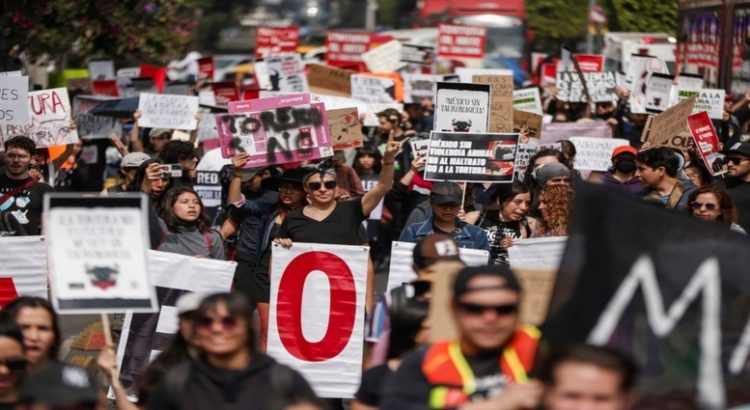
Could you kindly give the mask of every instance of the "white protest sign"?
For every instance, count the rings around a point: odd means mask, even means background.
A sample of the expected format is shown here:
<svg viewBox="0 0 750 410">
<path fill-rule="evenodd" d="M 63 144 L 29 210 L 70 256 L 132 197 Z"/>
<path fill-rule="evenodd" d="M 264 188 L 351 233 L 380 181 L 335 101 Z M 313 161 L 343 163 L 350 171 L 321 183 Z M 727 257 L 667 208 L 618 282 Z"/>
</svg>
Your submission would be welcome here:
<svg viewBox="0 0 750 410">
<path fill-rule="evenodd" d="M 593 102 L 614 102 L 618 99 L 615 92 L 616 80 L 614 72 L 584 72 L 582 74 L 588 91 Z M 574 72 L 558 72 L 556 86 L 559 90 L 557 97 L 558 101 L 577 102 L 586 102 L 586 95 L 578 73 Z"/>
<path fill-rule="evenodd" d="M 378 125 L 378 119 L 376 114 L 390 108 L 394 109 L 400 112 L 404 109 L 403 104 L 399 103 L 369 103 L 351 98 L 336 96 L 311 94 L 311 102 L 320 102 L 324 103 L 326 110 L 330 110 L 356 107 L 360 116 L 363 118 L 362 123 L 364 126 L 373 127 Z"/>
<path fill-rule="evenodd" d="M 669 106 L 673 80 L 671 76 L 666 74 L 652 73 L 647 82 L 647 87 L 645 95 L 646 101 L 645 109 L 649 111 L 661 112 L 667 109 Z"/>
<path fill-rule="evenodd" d="M 704 83 L 703 77 L 699 75 L 681 73 L 677 78 L 677 84 L 673 87 L 670 101 L 670 105 L 676 104 L 685 99 L 697 94 L 703 89 Z M 682 94 L 682 98 L 678 99 L 679 94 Z"/>
<path fill-rule="evenodd" d="M 711 119 L 720 120 L 723 118 L 724 109 L 725 93 L 725 89 L 702 89 L 698 95 L 693 110 L 693 114 L 703 111 L 706 111 Z"/>
<path fill-rule="evenodd" d="M 66 88 L 57 88 L 31 92 L 28 93 L 28 108 L 31 121 L 23 125 L 8 125 L 0 128 L 0 136 L 4 139 L 16 135 L 23 135 L 32 139 L 35 143 L 37 148 L 44 148 L 49 146 L 71 144 L 79 140 L 76 128 L 72 128 L 72 115 L 70 102 Z"/>
<path fill-rule="evenodd" d="M 141 93 L 138 108 L 141 112 L 141 116 L 138 122 L 139 127 L 193 130 L 197 128 L 197 121 L 195 116 L 198 111 L 199 107 L 198 97 L 192 96 L 169 95 L 146 93 Z"/>
<path fill-rule="evenodd" d="M 140 67 L 127 67 L 129 68 L 124 68 L 116 70 L 116 76 L 118 77 L 129 78 L 135 78 L 140 76 Z"/>
<path fill-rule="evenodd" d="M 217 105 L 215 92 L 212 90 L 206 90 L 198 92 L 199 103 L 200 105 L 213 106 Z"/>
<path fill-rule="evenodd" d="M 89 62 L 88 68 L 89 76 L 90 80 L 106 80 L 115 79 L 115 71 L 114 64 L 113 60 L 96 60 Z"/>
<path fill-rule="evenodd" d="M 278 361 L 299 371 L 311 384 L 316 393 L 321 397 L 332 398 L 351 398 L 358 389 L 361 379 L 364 335 L 364 311 L 369 247 L 296 243 L 290 248 L 274 247 L 272 251 L 270 308 L 267 353 Z"/>
<path fill-rule="evenodd" d="M 270 91 L 282 93 L 302 93 L 309 92 L 309 87 L 302 60 L 300 54 L 285 54 L 265 59 L 265 66 L 268 71 L 268 76 L 270 83 Z"/>
<path fill-rule="evenodd" d="M 47 288 L 47 264 L 46 249 L 44 238 L 40 236 L 20 236 L 18 237 L 0 237 L 0 261 L 0 307 L 4 307 L 8 303 L 20 296 L 32 296 L 47 299 L 48 295 Z"/>
<path fill-rule="evenodd" d="M 384 78 L 380 78 L 361 75 L 351 75 L 351 82 L 352 98 L 370 103 L 392 103 L 396 102 L 395 95 L 395 84 L 394 80 Z"/>
<path fill-rule="evenodd" d="M 201 115 L 201 118 L 199 122 L 198 127 L 197 139 L 200 141 L 210 140 L 214 139 L 218 139 L 218 131 L 216 125 L 216 114 L 203 112 Z"/>
<path fill-rule="evenodd" d="M 543 112 L 540 94 L 538 88 L 534 87 L 535 88 L 522 89 L 513 91 L 513 108 L 522 111 L 530 112 L 539 115 L 543 115 Z"/>
<path fill-rule="evenodd" d="M 541 238 L 522 239 L 514 241 L 513 246 L 508 248 L 510 265 L 511 269 L 551 269 L 558 270 L 564 251 L 567 237 L 547 237 Z"/>
<path fill-rule="evenodd" d="M 10 71 L 0 72 L 0 76 L 23 76 L 22 71 L 18 70 L 14 71 Z"/>
<path fill-rule="evenodd" d="M 668 67 L 664 61 L 656 57 L 636 55 L 632 55 L 630 61 L 629 67 L 626 73 L 626 83 L 630 94 L 629 101 L 632 113 L 647 113 L 646 108 L 646 100 L 647 84 L 652 73 L 669 74 Z"/>
<path fill-rule="evenodd" d="M 463 67 L 457 67 L 455 70 L 455 74 L 459 76 L 459 83 L 472 83 L 473 77 L 481 75 L 506 76 L 513 76 L 513 71 L 506 69 L 473 68 Z"/>
<path fill-rule="evenodd" d="M 530 160 L 542 147 L 537 143 L 529 143 L 525 144 L 518 144 L 517 152 L 515 159 L 515 179 L 522 181 L 526 171 L 529 165 Z"/>
<path fill-rule="evenodd" d="M 575 145 L 576 150 L 576 154 L 574 162 L 574 169 L 578 170 L 597 171 L 607 171 L 611 166 L 611 156 L 615 148 L 622 146 L 629 145 L 628 140 L 622 139 L 600 138 L 576 137 L 572 137 L 568 140 Z"/>
<path fill-rule="evenodd" d="M 405 283 L 411 282 L 417 278 L 417 274 L 413 270 L 412 266 L 413 260 L 413 250 L 416 245 L 416 243 L 395 241 L 392 244 L 392 251 L 388 277 L 387 289 L 386 291 L 387 295 L 393 289 Z M 487 265 L 490 255 L 488 251 L 475 249 L 459 248 L 459 254 L 463 262 L 468 266 L 480 266 Z"/>
<path fill-rule="evenodd" d="M 369 71 L 374 72 L 394 72 L 407 65 L 401 61 L 402 44 L 397 40 L 392 40 L 377 47 L 373 48 L 362 54 L 362 59 L 367 66 Z"/>
<path fill-rule="evenodd" d="M 26 125 L 29 121 L 28 85 L 29 83 L 28 77 L 24 76 L 0 76 L 0 124 L 19 125 Z"/>
</svg>

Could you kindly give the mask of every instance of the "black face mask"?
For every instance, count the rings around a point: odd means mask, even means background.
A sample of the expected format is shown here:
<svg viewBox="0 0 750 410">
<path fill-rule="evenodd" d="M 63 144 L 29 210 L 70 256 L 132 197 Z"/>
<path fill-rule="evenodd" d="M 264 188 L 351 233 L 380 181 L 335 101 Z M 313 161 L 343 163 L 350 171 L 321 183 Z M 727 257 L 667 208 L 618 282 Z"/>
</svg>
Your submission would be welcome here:
<svg viewBox="0 0 750 410">
<path fill-rule="evenodd" d="M 621 158 L 616 161 L 614 165 L 614 169 L 619 172 L 624 173 L 633 173 L 636 169 L 636 164 L 634 159 L 625 158 Z"/>
</svg>

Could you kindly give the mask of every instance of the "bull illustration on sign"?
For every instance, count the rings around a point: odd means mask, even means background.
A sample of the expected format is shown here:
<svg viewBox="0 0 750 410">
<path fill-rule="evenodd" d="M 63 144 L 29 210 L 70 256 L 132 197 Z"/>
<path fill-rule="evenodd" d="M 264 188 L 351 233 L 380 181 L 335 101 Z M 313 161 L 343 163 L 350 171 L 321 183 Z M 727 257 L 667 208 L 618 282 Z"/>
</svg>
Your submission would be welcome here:
<svg viewBox="0 0 750 410">
<path fill-rule="evenodd" d="M 452 123 L 453 128 L 453 132 L 469 132 L 472 125 L 472 121 L 470 120 L 461 120 L 453 119 L 451 125 Z"/>
<path fill-rule="evenodd" d="M 116 285 L 119 272 L 119 267 L 116 263 L 112 266 L 104 266 L 96 265 L 92 266 L 87 264 L 85 266 L 86 273 L 90 280 L 92 285 L 105 290 L 112 286 Z"/>
</svg>

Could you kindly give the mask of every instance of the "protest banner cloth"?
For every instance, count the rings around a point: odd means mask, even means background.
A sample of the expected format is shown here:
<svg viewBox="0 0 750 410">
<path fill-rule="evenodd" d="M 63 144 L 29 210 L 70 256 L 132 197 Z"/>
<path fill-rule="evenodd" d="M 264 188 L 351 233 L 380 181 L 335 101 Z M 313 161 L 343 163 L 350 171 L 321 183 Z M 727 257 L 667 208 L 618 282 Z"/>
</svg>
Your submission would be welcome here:
<svg viewBox="0 0 750 410">
<path fill-rule="evenodd" d="M 0 130 L 0 136 L 3 140 L 16 135 L 23 135 L 32 139 L 35 143 L 37 148 L 45 148 L 50 146 L 72 144 L 79 140 L 76 128 L 71 128 L 72 120 L 72 113 L 67 91 L 64 87 L 38 91 L 28 92 L 28 110 L 30 117 L 30 122 L 23 125 L 5 125 Z"/>
<path fill-rule="evenodd" d="M 57 313 L 117 313 L 130 309 L 141 312 L 153 312 L 156 308 L 156 297 L 150 281 L 146 251 L 150 246 L 148 230 L 148 198 L 143 194 L 125 194 L 115 197 L 92 197 L 76 193 L 51 193 L 44 196 L 44 217 L 52 303 Z"/>
<path fill-rule="evenodd" d="M 516 109 L 513 109 L 513 129 L 512 131 L 517 133 L 521 131 L 522 127 L 525 126 L 527 130 L 529 138 L 541 139 L 543 120 L 542 115 L 538 115 L 530 112 L 520 111 Z"/>
<path fill-rule="evenodd" d="M 513 71 L 508 69 L 486 68 L 457 67 L 454 74 L 458 76 L 458 82 L 463 83 L 472 83 L 475 76 L 513 76 Z"/>
<path fill-rule="evenodd" d="M 0 237 L 0 261 L 0 308 L 4 308 L 9 303 L 21 296 L 29 296 L 48 299 L 47 266 L 47 258 L 44 238 L 40 236 L 20 236 L 18 237 Z"/>
<path fill-rule="evenodd" d="M 223 105 L 233 101 L 237 101 L 240 100 L 240 96 L 236 86 L 234 82 L 229 81 L 225 82 L 217 82 L 211 83 L 211 87 L 214 93 L 214 96 L 217 104 Z"/>
<path fill-rule="evenodd" d="M 167 78 L 167 71 L 166 67 L 155 66 L 147 64 L 140 64 L 140 76 L 152 79 L 158 91 L 159 92 L 163 92 L 165 83 Z"/>
<path fill-rule="evenodd" d="M 612 128 L 607 124 L 603 122 L 595 123 L 555 123 L 543 124 L 541 139 L 541 143 L 545 145 L 553 144 L 563 140 L 568 140 L 571 136 L 599 138 L 612 138 Z"/>
<path fill-rule="evenodd" d="M 646 103 L 645 107 L 648 112 L 657 113 L 662 112 L 669 107 L 673 80 L 672 76 L 668 74 L 652 73 L 647 82 L 646 99 Z"/>
<path fill-rule="evenodd" d="M 578 63 L 582 72 L 600 72 L 604 70 L 605 60 L 605 56 L 596 54 L 574 54 L 573 57 Z"/>
<path fill-rule="evenodd" d="M 117 359 L 120 379 L 129 396 L 135 399 L 135 381 L 146 366 L 166 348 L 178 330 L 178 313 L 175 303 L 182 294 L 193 292 L 218 293 L 230 291 L 237 262 L 194 257 L 171 253 L 154 251 L 147 251 L 151 280 L 156 289 L 158 308 L 157 313 L 126 313 L 117 350 Z M 115 398 L 111 392 L 110 397 Z"/>
<path fill-rule="evenodd" d="M 593 102 L 617 102 L 617 96 L 615 92 L 616 80 L 614 72 L 582 72 L 584 78 Z M 580 76 L 574 72 L 558 72 L 556 86 L 559 90 L 556 98 L 560 101 L 585 103 L 587 101 L 583 85 L 580 80 Z"/>
<path fill-rule="evenodd" d="M 576 137 L 570 137 L 569 140 L 576 147 L 576 155 L 574 161 L 574 169 L 581 171 L 597 171 L 604 172 L 609 170 L 612 165 L 611 157 L 615 148 L 629 145 L 629 141 L 624 139 L 602 138 Z"/>
<path fill-rule="evenodd" d="M 750 324 L 747 302 L 750 297 L 750 282 L 746 281 L 750 257 L 747 251 L 750 243 L 745 235 L 737 234 L 719 223 L 707 223 L 676 212 L 670 212 L 643 201 L 594 184 L 583 184 L 577 188 L 569 237 L 550 305 L 549 317 L 542 330 L 550 346 L 562 346 L 570 343 L 583 342 L 611 347 L 632 356 L 640 369 L 637 395 L 644 399 L 684 397 L 695 402 L 688 407 L 708 409 L 724 409 L 730 407 L 725 399 L 730 396 L 745 397 L 750 369 L 748 363 Z"/>
<path fill-rule="evenodd" d="M 539 115 L 543 115 L 543 112 L 539 88 L 535 87 L 531 88 L 523 89 L 513 91 L 513 107 L 517 110 L 533 113 Z"/>
<path fill-rule="evenodd" d="M 490 85 L 490 106 L 488 132 L 512 132 L 513 128 L 513 76 L 479 75 L 473 75 L 472 82 L 476 84 L 485 84 Z"/>
<path fill-rule="evenodd" d="M 396 91 L 396 84 L 393 80 L 386 78 L 381 78 L 355 74 L 350 77 L 351 81 L 351 97 L 355 99 L 370 103 L 390 103 L 397 102 Z"/>
<path fill-rule="evenodd" d="M 365 63 L 369 71 L 374 72 L 395 72 L 407 65 L 401 61 L 402 53 L 402 44 L 397 40 L 392 40 L 379 46 L 372 48 L 364 53 L 362 55 L 362 59 Z"/>
<path fill-rule="evenodd" d="M 89 62 L 88 67 L 89 78 L 93 81 L 104 80 L 113 80 L 117 77 L 115 75 L 114 60 L 93 60 Z"/>
<path fill-rule="evenodd" d="M 625 78 L 626 86 L 630 93 L 629 101 L 630 107 L 632 113 L 643 114 L 648 113 L 646 109 L 646 95 L 649 78 L 652 73 L 670 74 L 666 63 L 662 60 L 653 56 L 635 55 L 630 56 L 630 63 Z"/>
<path fill-rule="evenodd" d="M 689 129 L 695 143 L 696 149 L 703 160 L 707 170 L 714 176 L 720 175 L 726 172 L 722 168 L 722 163 L 723 155 L 719 153 L 720 149 L 719 140 L 708 113 L 704 111 L 688 116 L 687 120 Z"/>
<path fill-rule="evenodd" d="M 671 107 L 662 113 L 655 116 L 649 117 L 642 133 L 641 141 L 650 143 L 652 147 L 664 146 L 678 148 L 688 148 L 691 144 L 691 139 L 688 134 L 687 125 L 687 118 L 691 113 L 697 97 L 691 97 Z"/>
<path fill-rule="evenodd" d="M 197 80 L 202 81 L 206 81 L 206 80 L 210 82 L 214 80 L 215 67 L 215 63 L 213 57 L 209 56 L 210 57 L 204 57 L 197 60 L 198 70 L 198 75 Z"/>
<path fill-rule="evenodd" d="M 0 76 L 0 124 L 6 125 L 18 125 L 22 126 L 29 123 L 29 102 L 28 98 L 29 80 L 27 76 Z"/>
<path fill-rule="evenodd" d="M 350 97 L 351 95 L 351 76 L 355 72 L 319 64 L 307 64 L 308 74 L 308 82 L 311 92 L 318 94 L 332 95 Z"/>
<path fill-rule="evenodd" d="M 271 91 L 278 91 L 284 93 L 295 93 L 310 92 L 304 70 L 304 65 L 299 54 L 285 54 L 267 58 L 265 62 L 269 73 L 271 85 Z"/>
<path fill-rule="evenodd" d="M 490 86 L 485 84 L 453 83 L 439 82 L 436 86 L 436 94 L 433 130 L 444 132 L 473 132 L 480 133 L 488 131 L 490 99 Z"/>
<path fill-rule="evenodd" d="M 325 42 L 326 48 L 326 64 L 333 66 L 359 66 L 363 65 L 362 55 L 368 50 L 372 36 L 366 32 L 342 32 L 329 30 L 326 34 L 326 38 Z"/>
<path fill-rule="evenodd" d="M 325 111 L 327 114 L 332 144 L 333 151 L 343 150 L 353 148 L 361 148 L 363 144 L 362 125 L 359 118 L 359 114 L 356 107 L 346 108 Z"/>
<path fill-rule="evenodd" d="M 108 139 L 112 133 L 116 133 L 121 128 L 117 117 L 89 114 L 90 111 L 103 101 L 109 100 L 109 97 L 95 96 L 87 96 L 79 95 L 74 97 L 72 114 L 75 119 L 77 132 L 80 138 L 85 140 L 90 139 Z"/>
<path fill-rule="evenodd" d="M 430 135 L 430 142 L 424 176 L 426 180 L 438 181 L 447 180 L 452 181 L 510 183 L 514 181 L 514 165 L 519 135 L 515 133 L 483 133 L 439 132 L 433 131 Z"/>
<path fill-rule="evenodd" d="M 296 243 L 290 249 L 273 246 L 270 277 L 271 285 L 267 353 L 278 361 L 299 371 L 311 384 L 318 396 L 326 398 L 352 398 L 360 385 L 362 368 L 366 282 L 369 248 L 364 246 L 350 246 L 303 243 Z"/>
<path fill-rule="evenodd" d="M 138 123 L 139 127 L 190 130 L 197 130 L 197 121 L 195 117 L 199 110 L 198 97 L 190 96 L 164 95 L 147 93 L 141 93 L 138 108 L 141 113 Z"/>
<path fill-rule="evenodd" d="M 329 157 L 333 155 L 330 131 L 324 104 L 320 103 L 310 103 L 310 94 L 291 94 L 288 95 L 256 100 L 232 102 L 229 107 L 230 114 L 216 115 L 217 127 L 223 158 L 231 158 L 237 151 L 249 153 L 250 157 L 244 168 L 264 166 Z"/>
<path fill-rule="evenodd" d="M 438 27 L 439 31 L 438 36 L 438 56 L 448 59 L 482 59 L 484 55 L 486 39 L 486 27 L 450 24 L 440 24 Z"/>
<path fill-rule="evenodd" d="M 393 241 L 386 293 L 389 294 L 391 290 L 405 283 L 409 283 L 418 278 L 417 275 L 413 270 L 412 266 L 413 262 L 413 250 L 416 245 L 415 243 L 407 242 Z M 476 249 L 460 248 L 459 254 L 463 262 L 468 266 L 483 266 L 487 265 L 490 256 L 488 251 Z"/>
<path fill-rule="evenodd" d="M 263 59 L 285 53 L 292 53 L 296 52 L 299 45 L 300 35 L 300 30 L 299 26 L 280 27 L 264 26 L 259 26 L 256 33 L 255 50 L 256 59 Z"/>
<path fill-rule="evenodd" d="M 403 44 L 401 48 L 401 54 L 400 61 L 406 63 L 416 64 L 424 66 L 431 66 L 435 61 L 435 47 L 429 46 L 410 44 Z"/>
</svg>

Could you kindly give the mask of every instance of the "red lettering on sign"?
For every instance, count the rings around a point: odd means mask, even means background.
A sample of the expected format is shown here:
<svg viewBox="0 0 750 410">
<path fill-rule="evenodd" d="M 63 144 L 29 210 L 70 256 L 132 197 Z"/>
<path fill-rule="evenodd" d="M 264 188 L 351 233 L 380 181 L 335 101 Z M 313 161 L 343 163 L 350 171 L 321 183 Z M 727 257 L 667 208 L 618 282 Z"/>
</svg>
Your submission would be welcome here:
<svg viewBox="0 0 750 410">
<path fill-rule="evenodd" d="M 6 305 L 15 300 L 19 298 L 13 279 L 9 277 L 2 277 L 0 280 L 0 308 L 5 308 Z"/>
<path fill-rule="evenodd" d="M 329 360 L 342 352 L 350 340 L 355 322 L 357 303 L 356 289 L 353 275 L 346 262 L 337 256 L 327 252 L 317 252 L 313 251 L 302 254 L 291 261 L 282 275 L 277 298 L 277 324 L 281 342 L 290 354 L 299 359 L 314 362 Z M 325 335 L 320 341 L 313 343 L 305 339 L 302 330 L 301 315 L 303 291 L 306 278 L 313 270 L 319 270 L 327 276 L 330 284 L 330 310 Z"/>
</svg>

